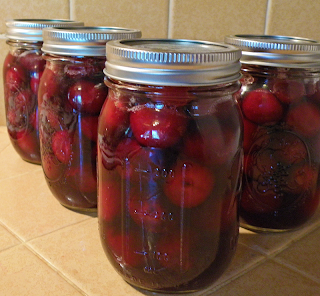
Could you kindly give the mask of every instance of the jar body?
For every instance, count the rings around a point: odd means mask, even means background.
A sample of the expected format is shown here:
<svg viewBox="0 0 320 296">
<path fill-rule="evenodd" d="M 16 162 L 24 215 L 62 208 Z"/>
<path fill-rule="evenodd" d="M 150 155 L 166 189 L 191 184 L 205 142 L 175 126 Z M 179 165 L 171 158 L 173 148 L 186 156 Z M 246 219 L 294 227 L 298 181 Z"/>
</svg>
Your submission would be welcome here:
<svg viewBox="0 0 320 296">
<path fill-rule="evenodd" d="M 260 231 L 283 231 L 299 227 L 309 219 L 315 212 L 319 203 L 319 192 L 320 128 L 320 108 L 319 69 L 302 69 L 249 65 L 243 64 L 242 69 L 243 76 L 242 80 L 243 84 L 240 97 L 240 103 L 244 119 L 244 172 L 240 210 L 241 224 L 248 229 Z"/>
<path fill-rule="evenodd" d="M 127 282 L 135 286 L 153 291 L 172 292 L 187 292 L 202 289 L 216 280 L 228 266 L 235 251 L 238 235 L 238 205 L 239 181 L 242 161 L 240 111 L 233 95 L 239 87 L 237 83 L 199 88 L 135 85 L 117 81 L 106 80 L 109 90 L 108 97 L 101 111 L 98 128 L 98 212 L 100 236 L 103 247 L 111 263 Z"/>
<path fill-rule="evenodd" d="M 103 82 L 103 69 L 105 61 L 105 57 L 67 57 L 47 55 L 45 71 L 42 77 L 39 89 L 39 125 L 42 166 L 49 187 L 54 195 L 62 205 L 72 209 L 89 211 L 96 210 L 97 198 L 96 160 L 98 115 L 107 95 L 107 88 Z"/>
<path fill-rule="evenodd" d="M 39 139 L 38 120 L 38 110 L 37 95 L 40 78 L 44 70 L 45 62 L 42 57 L 41 48 L 42 42 L 21 42 L 8 40 L 9 47 L 9 51 L 5 59 L 3 67 L 4 91 L 7 128 L 11 142 L 13 146 L 22 159 L 29 162 L 39 164 L 41 163 Z"/>
</svg>

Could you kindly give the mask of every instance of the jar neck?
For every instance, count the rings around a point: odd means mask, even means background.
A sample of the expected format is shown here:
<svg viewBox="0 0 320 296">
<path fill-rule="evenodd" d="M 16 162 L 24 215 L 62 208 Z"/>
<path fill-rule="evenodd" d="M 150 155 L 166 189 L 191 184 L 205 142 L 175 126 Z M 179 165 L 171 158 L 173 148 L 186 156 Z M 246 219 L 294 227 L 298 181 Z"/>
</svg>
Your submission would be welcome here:
<svg viewBox="0 0 320 296">
<path fill-rule="evenodd" d="M 244 64 L 243 62 L 241 70 L 244 73 L 250 74 L 256 76 L 263 76 L 291 78 L 313 78 L 320 77 L 320 67 L 316 68 L 300 68 L 280 67 L 266 66 L 258 65 Z"/>
<path fill-rule="evenodd" d="M 151 95 L 155 95 L 160 97 L 169 97 L 176 98 L 181 96 L 181 90 L 183 94 L 184 93 L 188 93 L 189 96 L 194 96 L 194 98 L 201 97 L 205 98 L 206 97 L 210 98 L 223 95 L 231 95 L 238 91 L 241 85 L 239 81 L 231 82 L 223 84 L 208 86 L 172 86 L 158 85 L 136 84 L 119 80 L 115 80 L 110 78 L 105 77 L 105 83 L 109 88 L 125 92 L 132 92 Z"/>
<path fill-rule="evenodd" d="M 32 50 L 33 49 L 41 49 L 43 42 L 41 41 L 32 41 L 20 40 L 16 40 L 8 39 L 6 42 L 10 47 L 15 48 L 23 48 Z"/>
</svg>

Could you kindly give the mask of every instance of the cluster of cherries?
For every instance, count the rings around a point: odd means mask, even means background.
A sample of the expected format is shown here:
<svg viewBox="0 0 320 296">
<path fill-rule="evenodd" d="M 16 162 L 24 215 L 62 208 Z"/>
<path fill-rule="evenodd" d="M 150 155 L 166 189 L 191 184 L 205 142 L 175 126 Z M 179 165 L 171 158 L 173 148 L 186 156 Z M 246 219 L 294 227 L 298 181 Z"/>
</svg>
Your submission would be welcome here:
<svg viewBox="0 0 320 296">
<path fill-rule="evenodd" d="M 270 229 L 290 229 L 299 226 L 311 217 L 316 210 L 319 203 L 319 191 L 320 135 L 320 93 L 319 82 L 312 80 L 295 78 L 294 69 L 284 73 L 280 71 L 270 78 L 252 75 L 248 72 L 244 72 L 243 84 L 240 103 L 244 119 L 244 175 L 241 201 L 240 214 L 244 224 L 256 227 Z"/>
<path fill-rule="evenodd" d="M 132 284 L 151 289 L 177 291 L 182 288 L 187 289 L 197 289 L 207 285 L 219 276 L 229 263 L 234 252 L 238 231 L 237 206 L 236 190 L 241 160 L 239 150 L 240 135 L 239 116 L 231 99 L 223 103 L 214 103 L 216 99 L 205 99 L 201 102 L 193 99 L 187 88 L 169 87 L 160 87 L 156 90 L 151 87 L 150 93 L 158 93 L 154 96 L 141 92 L 126 93 L 125 91 L 110 88 L 108 98 L 101 112 L 98 130 L 98 153 L 99 189 L 98 196 L 99 226 L 103 246 L 112 264 Z"/>
<path fill-rule="evenodd" d="M 43 72 L 45 66 L 45 62 L 42 58 L 40 49 L 16 49 L 6 55 L 3 68 L 4 86 L 5 102 L 7 126 L 8 132 L 12 143 L 15 149 L 22 158 L 27 161 L 40 164 L 41 162 L 38 129 L 38 113 L 37 95 L 40 78 Z"/>
<path fill-rule="evenodd" d="M 104 76 L 102 71 L 104 66 L 105 59 L 88 58 L 71 59 L 62 61 L 56 60 L 48 60 L 41 81 L 39 89 L 39 113 L 42 166 L 50 188 L 60 203 L 70 208 L 88 210 L 97 207 L 97 202 L 96 158 L 97 152 L 97 130 L 99 114 L 108 92 L 107 88 L 103 82 Z"/>
</svg>

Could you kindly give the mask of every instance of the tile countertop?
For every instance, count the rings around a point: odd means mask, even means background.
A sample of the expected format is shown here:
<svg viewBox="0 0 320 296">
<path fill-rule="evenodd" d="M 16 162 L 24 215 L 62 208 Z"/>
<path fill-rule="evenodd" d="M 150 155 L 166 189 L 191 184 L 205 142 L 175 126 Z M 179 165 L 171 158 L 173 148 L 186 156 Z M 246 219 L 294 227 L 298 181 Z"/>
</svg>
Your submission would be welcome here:
<svg viewBox="0 0 320 296">
<path fill-rule="evenodd" d="M 97 218 L 95 214 L 89 215 L 73 212 L 60 205 L 52 195 L 45 182 L 41 166 L 28 163 L 22 160 L 12 147 L 5 127 L 0 125 L 0 292 L 0 296 L 45 295 L 67 296 L 72 295 L 106 296 L 137 295 L 164 295 L 135 289 L 124 281 L 110 265 L 102 249 L 98 233 Z M 209 289 L 188 295 L 210 295 L 214 296 L 235 295 L 288 295 L 292 296 L 311 295 L 320 295 L 320 211 L 300 230 L 279 234 L 256 234 L 241 228 L 237 251 L 232 264 L 220 279 Z"/>
</svg>

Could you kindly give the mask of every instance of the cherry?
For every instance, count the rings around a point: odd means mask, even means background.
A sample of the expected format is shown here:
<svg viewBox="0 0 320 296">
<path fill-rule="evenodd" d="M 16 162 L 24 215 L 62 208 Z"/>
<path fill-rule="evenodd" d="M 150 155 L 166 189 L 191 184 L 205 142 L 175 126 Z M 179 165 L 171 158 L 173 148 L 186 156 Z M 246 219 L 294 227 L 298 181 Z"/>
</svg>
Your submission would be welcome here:
<svg viewBox="0 0 320 296">
<path fill-rule="evenodd" d="M 184 138 L 184 146 L 183 151 L 186 156 L 194 159 L 202 163 L 206 164 L 215 165 L 219 165 L 225 163 L 231 159 L 238 149 L 239 137 L 237 134 L 229 129 L 222 130 L 213 124 L 206 124 L 202 126 L 198 123 L 200 131 L 188 134 Z"/>
<path fill-rule="evenodd" d="M 143 250 L 141 241 L 139 240 L 139 236 L 133 232 L 129 232 L 124 234 L 115 233 L 109 230 L 110 231 L 106 231 L 106 241 L 110 248 L 111 253 L 115 258 L 118 263 L 128 267 L 135 267 L 140 265 L 143 261 L 144 256 L 143 255 Z"/>
<path fill-rule="evenodd" d="M 211 171 L 207 168 L 198 164 L 198 163 L 191 161 L 185 161 L 179 160 L 173 170 L 172 175 L 168 177 L 164 187 L 164 191 L 167 196 L 172 203 L 178 206 L 185 208 L 190 208 L 198 206 L 206 200 L 212 191 L 215 183 L 215 179 Z"/>
<path fill-rule="evenodd" d="M 277 122 L 282 118 L 283 112 L 283 108 L 281 104 L 275 96 L 270 91 L 263 89 L 257 89 L 248 93 L 244 98 L 241 105 L 243 114 L 251 121 L 257 124 L 266 125 L 273 124 Z"/>
<path fill-rule="evenodd" d="M 5 84 L 9 91 L 14 92 L 18 91 L 23 88 L 23 84 L 24 84 L 26 80 L 25 75 L 23 68 L 17 65 L 8 69 L 8 70 L 5 77 Z"/>
<path fill-rule="evenodd" d="M 55 155 L 51 153 L 46 153 L 42 155 L 42 157 L 41 161 L 44 172 L 47 178 L 51 180 L 51 181 L 55 181 L 59 179 L 62 174 L 62 169 L 61 164 L 57 159 Z"/>
<path fill-rule="evenodd" d="M 16 56 L 11 54 L 10 52 L 9 52 L 6 57 L 4 61 L 3 66 L 4 74 L 6 73 L 7 69 L 11 68 L 13 64 L 14 64 L 16 60 Z"/>
<path fill-rule="evenodd" d="M 44 69 L 45 64 L 45 60 L 42 57 L 42 55 L 40 51 L 30 51 L 28 50 L 19 55 L 18 59 L 18 63 L 20 63 L 27 71 L 34 72 L 34 71 L 38 72 L 42 72 Z"/>
<path fill-rule="evenodd" d="M 38 98 L 39 100 L 39 105 L 41 105 L 41 103 L 44 97 L 48 99 L 58 94 L 59 89 L 59 85 L 56 80 L 57 79 L 56 74 L 55 72 L 47 67 L 44 71 L 40 81 Z"/>
<path fill-rule="evenodd" d="M 291 192 L 298 194 L 307 191 L 313 188 L 315 188 L 317 180 L 318 174 L 316 170 L 310 166 L 306 164 L 302 164 L 304 165 L 298 165 L 293 167 L 290 173 L 288 180 L 288 187 Z"/>
<path fill-rule="evenodd" d="M 100 182 L 98 183 L 100 183 L 98 187 L 99 205 L 98 210 L 99 208 L 99 217 L 102 217 L 102 219 L 108 222 L 112 222 L 113 219 L 120 213 L 121 209 L 121 190 L 119 184 L 116 183 L 108 180 L 104 180 Z"/>
<path fill-rule="evenodd" d="M 32 156 L 35 156 L 35 151 L 37 151 L 39 150 L 39 146 L 37 142 L 37 140 L 34 135 L 27 131 L 24 130 L 22 131 L 17 132 L 16 136 L 17 138 L 17 142 L 19 146 L 24 153 L 24 154 Z"/>
<path fill-rule="evenodd" d="M 41 77 L 42 77 L 43 73 L 44 72 L 34 72 L 31 74 L 30 83 L 30 89 L 31 89 L 33 93 L 37 95 L 38 93 L 39 86 Z"/>
<path fill-rule="evenodd" d="M 92 141 L 97 142 L 98 132 L 98 116 L 82 116 L 81 119 L 81 132 L 88 138 Z"/>
<path fill-rule="evenodd" d="M 279 100 L 280 101 L 285 104 L 296 103 L 302 99 L 305 94 L 306 91 L 303 83 L 300 82 L 295 80 L 279 79 L 278 79 L 274 82 L 273 86 L 272 91 Z"/>
<path fill-rule="evenodd" d="M 71 138 L 67 130 L 61 130 L 63 131 L 58 131 L 53 134 L 52 137 L 52 150 L 54 154 L 61 163 L 67 164 L 71 158 L 72 152 L 72 145 Z"/>
<path fill-rule="evenodd" d="M 74 109 L 82 112 L 86 112 L 92 114 L 99 114 L 105 100 L 107 96 L 108 91 L 106 86 L 102 83 L 96 84 L 94 82 L 87 80 L 81 80 L 76 82 L 69 88 L 68 93 L 68 100 L 71 105 Z"/>
<path fill-rule="evenodd" d="M 257 181 L 252 181 L 254 182 L 245 187 L 242 191 L 241 201 L 240 205 L 243 210 L 250 213 L 268 213 L 273 212 L 279 209 L 282 203 L 282 195 L 278 193 L 272 188 L 262 191 L 258 191 L 254 189 L 258 186 Z M 252 187 L 252 190 L 248 189 Z"/>
<path fill-rule="evenodd" d="M 309 102 L 303 102 L 297 105 L 296 105 L 289 110 L 286 118 L 286 122 L 289 128 L 303 136 L 308 137 L 312 137 L 316 135 L 320 130 L 320 111 L 318 107 L 314 104 Z"/>
<path fill-rule="evenodd" d="M 117 143 L 117 140 L 121 138 L 126 130 L 128 129 L 129 125 L 129 112 L 127 111 L 122 98 L 116 99 L 115 97 L 115 93 L 110 89 L 107 100 L 103 108 L 104 112 L 101 113 L 99 126 L 100 133 L 104 135 L 109 143 Z"/>
<path fill-rule="evenodd" d="M 151 107 L 143 106 L 130 114 L 130 122 L 131 128 L 135 137 L 140 144 L 146 146 L 162 148 L 166 148 L 175 145 L 180 140 L 186 129 L 188 120 L 186 116 L 180 112 L 170 108 L 166 108 L 161 102 Z"/>
<path fill-rule="evenodd" d="M 84 193 L 89 193 L 98 191 L 97 190 L 97 182 L 96 171 L 96 167 L 95 165 L 87 164 L 81 164 L 80 162 L 80 165 L 75 167 L 71 167 L 66 173 L 67 178 L 69 178 L 73 180 L 74 188 Z"/>
</svg>

